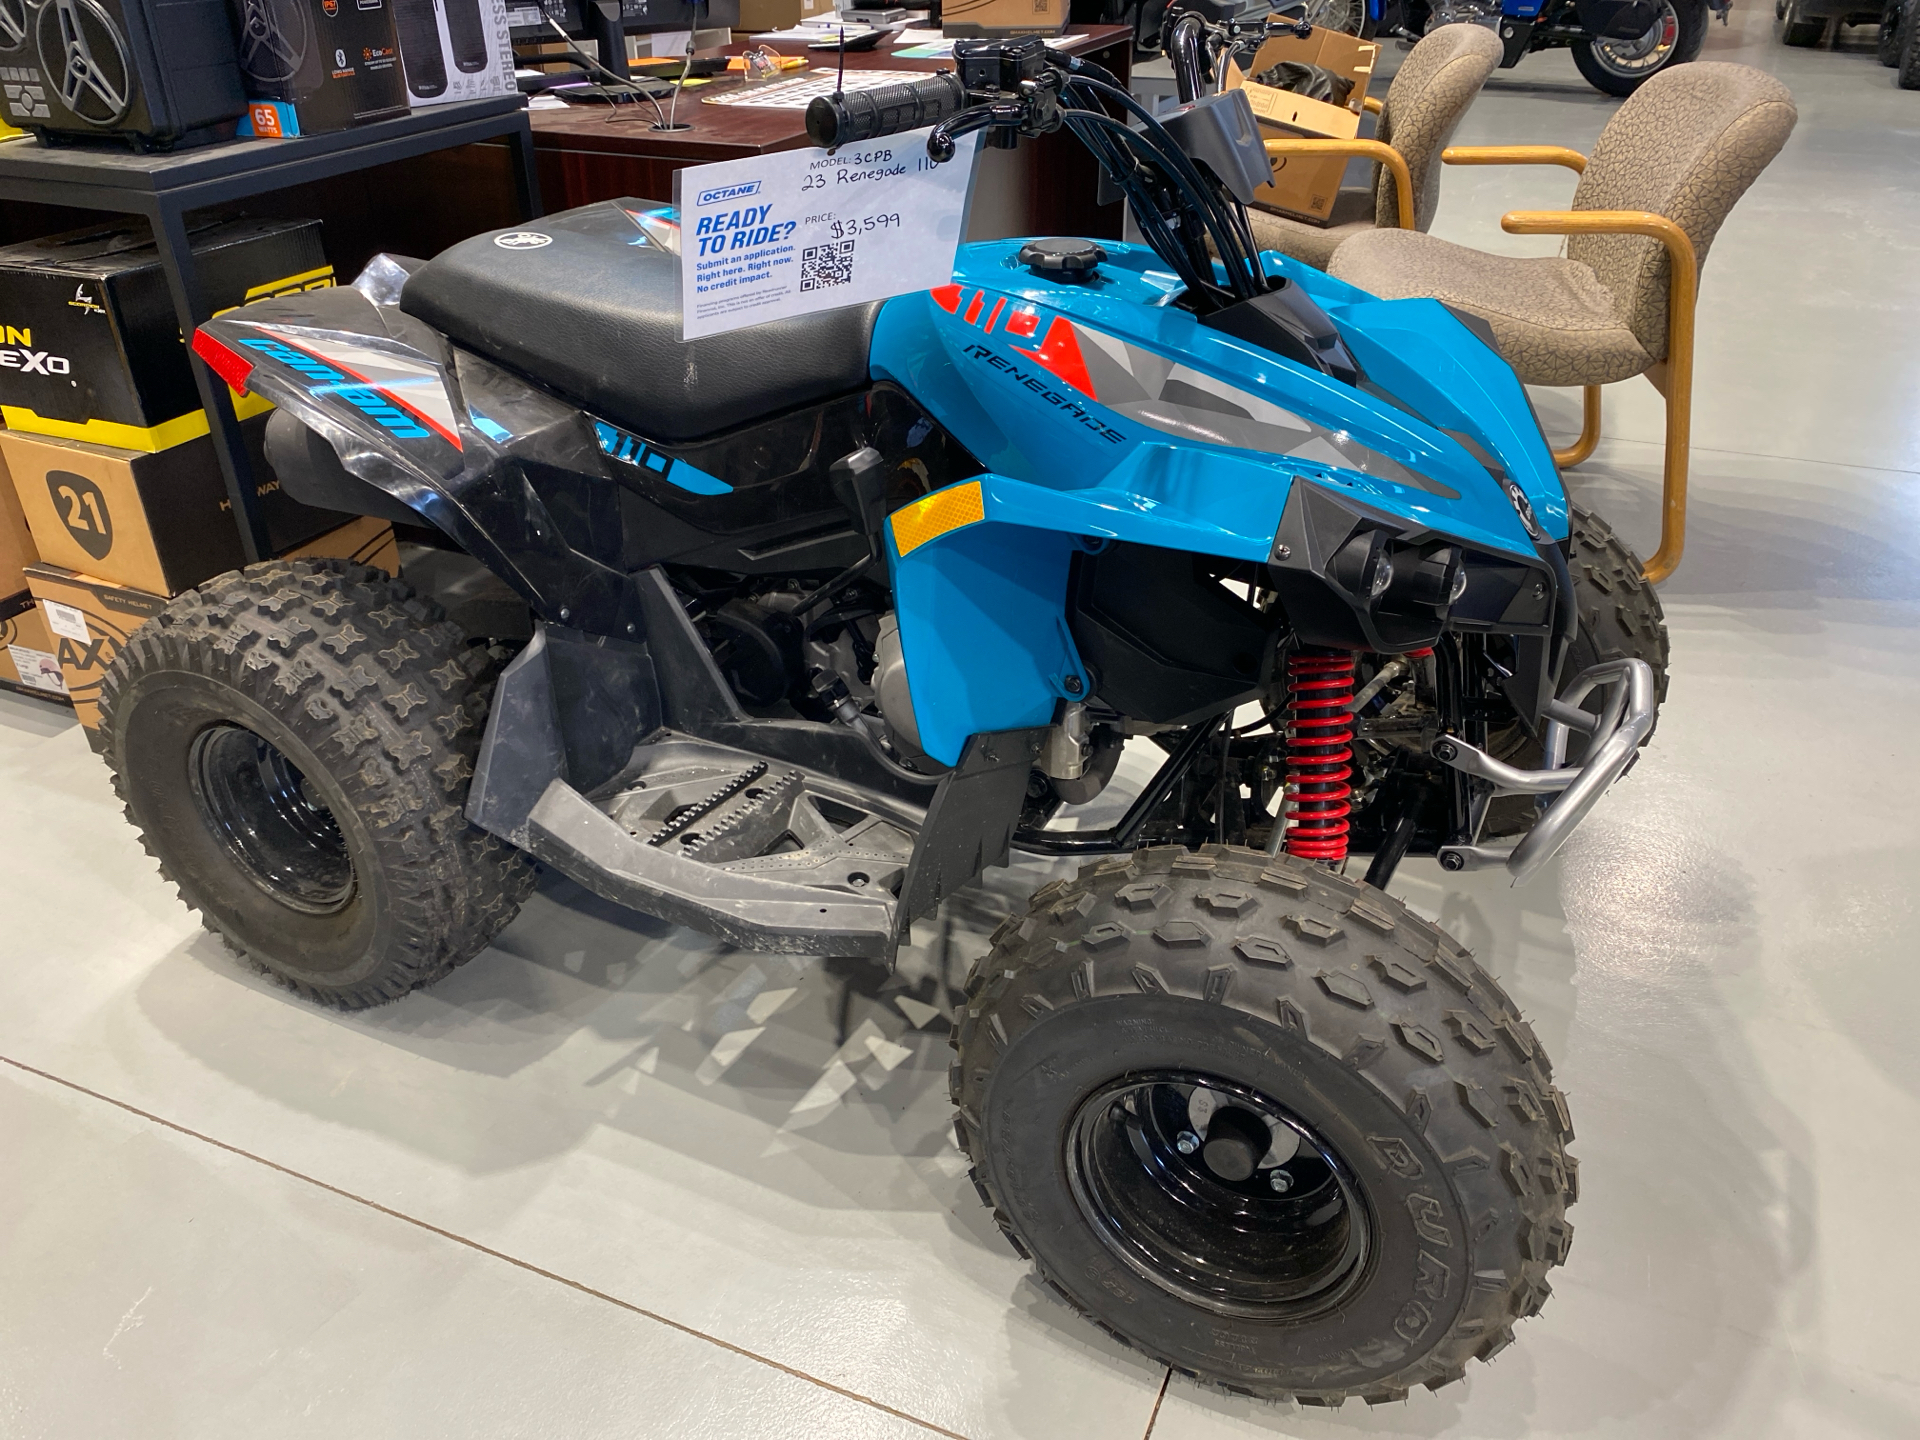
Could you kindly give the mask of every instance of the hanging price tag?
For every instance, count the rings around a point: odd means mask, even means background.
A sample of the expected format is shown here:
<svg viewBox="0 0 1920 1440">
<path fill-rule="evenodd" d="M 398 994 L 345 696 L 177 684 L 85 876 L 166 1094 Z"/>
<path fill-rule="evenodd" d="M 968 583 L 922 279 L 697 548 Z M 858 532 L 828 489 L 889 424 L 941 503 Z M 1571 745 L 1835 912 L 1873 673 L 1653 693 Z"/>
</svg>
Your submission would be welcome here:
<svg viewBox="0 0 1920 1440">
<path fill-rule="evenodd" d="M 810 148 L 679 170 L 675 175 L 675 196 L 681 227 L 682 339 L 691 340 L 783 318 L 853 305 L 948 284 L 964 227 L 979 135 L 961 137 L 953 159 L 937 166 L 926 157 L 926 129 L 828 151 Z"/>
</svg>

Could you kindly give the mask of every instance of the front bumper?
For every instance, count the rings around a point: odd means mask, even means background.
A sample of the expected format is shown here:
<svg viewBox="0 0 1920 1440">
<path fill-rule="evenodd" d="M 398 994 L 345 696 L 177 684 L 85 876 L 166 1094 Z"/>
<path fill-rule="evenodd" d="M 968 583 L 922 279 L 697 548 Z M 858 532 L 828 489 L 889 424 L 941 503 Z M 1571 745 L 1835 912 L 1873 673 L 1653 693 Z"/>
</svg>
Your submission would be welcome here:
<svg viewBox="0 0 1920 1440">
<path fill-rule="evenodd" d="M 1444 845 L 1437 854 L 1443 869 L 1458 871 L 1505 866 L 1518 882 L 1530 878 L 1561 846 L 1611 784 L 1629 767 L 1654 722 L 1656 711 L 1654 674 L 1645 660 L 1623 659 L 1598 664 L 1579 675 L 1556 701 L 1550 702 L 1544 736 L 1546 769 L 1522 771 L 1453 736 L 1444 736 L 1434 743 L 1432 754 L 1443 763 L 1491 785 L 1493 794 L 1556 795 L 1525 836 L 1508 849 L 1475 845 Z M 1592 727 L 1587 761 L 1577 767 L 1564 765 L 1571 729 Z M 1578 707 L 1596 689 L 1606 690 L 1606 703 L 1597 719 Z"/>
</svg>

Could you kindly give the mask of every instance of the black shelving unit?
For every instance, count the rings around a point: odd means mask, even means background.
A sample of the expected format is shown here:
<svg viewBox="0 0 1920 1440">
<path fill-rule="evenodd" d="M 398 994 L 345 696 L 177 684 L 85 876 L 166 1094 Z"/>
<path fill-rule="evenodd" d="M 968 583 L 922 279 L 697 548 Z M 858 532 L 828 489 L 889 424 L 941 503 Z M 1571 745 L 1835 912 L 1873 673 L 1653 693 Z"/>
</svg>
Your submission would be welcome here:
<svg viewBox="0 0 1920 1440">
<path fill-rule="evenodd" d="M 44 147 L 29 139 L 0 142 L 0 199 L 146 216 L 151 225 L 183 337 L 212 314 L 199 291 L 186 225 L 189 212 L 470 143 L 506 139 L 517 199 L 524 219 L 541 214 L 531 131 L 523 97 L 512 95 L 421 109 L 407 116 L 341 132 L 282 140 L 242 140 L 167 154 L 142 155 L 126 150 Z M 253 562 L 270 554 L 249 461 L 225 384 L 196 357 L 189 357 L 247 558 Z"/>
</svg>

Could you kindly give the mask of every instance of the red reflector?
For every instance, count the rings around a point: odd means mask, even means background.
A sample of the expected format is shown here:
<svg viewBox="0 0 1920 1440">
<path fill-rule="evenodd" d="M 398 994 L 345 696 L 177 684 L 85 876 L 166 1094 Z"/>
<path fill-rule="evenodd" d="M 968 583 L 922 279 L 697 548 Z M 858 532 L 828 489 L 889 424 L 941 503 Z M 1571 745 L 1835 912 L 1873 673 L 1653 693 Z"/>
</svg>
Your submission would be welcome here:
<svg viewBox="0 0 1920 1440">
<path fill-rule="evenodd" d="M 196 330 L 192 344 L 193 352 L 236 392 L 243 395 L 247 393 L 247 384 L 253 365 L 251 361 L 213 337 L 204 328 Z"/>
</svg>

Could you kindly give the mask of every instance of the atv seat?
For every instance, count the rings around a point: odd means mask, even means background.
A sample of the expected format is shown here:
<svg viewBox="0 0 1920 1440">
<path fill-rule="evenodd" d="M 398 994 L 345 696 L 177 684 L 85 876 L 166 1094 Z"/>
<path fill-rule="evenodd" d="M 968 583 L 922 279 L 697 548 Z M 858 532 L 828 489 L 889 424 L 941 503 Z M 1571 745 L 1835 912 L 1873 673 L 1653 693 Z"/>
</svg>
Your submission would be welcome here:
<svg viewBox="0 0 1920 1440">
<path fill-rule="evenodd" d="M 746 421 L 859 389 L 868 384 L 868 355 L 877 303 L 771 322 L 692 342 L 680 341 L 679 264 L 633 216 L 659 207 L 639 199 L 601 202 L 550 216 L 514 230 L 483 233 L 454 245 L 412 273 L 402 292 L 400 309 L 432 326 L 456 344 L 520 373 L 599 416 L 649 439 L 671 443 L 706 437 Z"/>
</svg>

